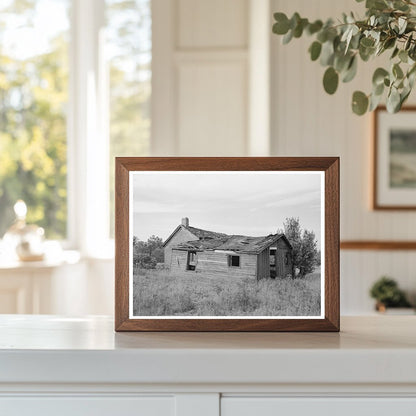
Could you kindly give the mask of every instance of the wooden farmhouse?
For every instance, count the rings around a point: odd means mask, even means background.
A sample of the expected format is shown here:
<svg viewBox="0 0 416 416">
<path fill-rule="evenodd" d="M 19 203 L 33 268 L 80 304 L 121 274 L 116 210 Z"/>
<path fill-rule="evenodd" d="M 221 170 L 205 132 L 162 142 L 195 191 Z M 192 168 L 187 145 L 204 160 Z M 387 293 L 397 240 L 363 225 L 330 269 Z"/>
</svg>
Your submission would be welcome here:
<svg viewBox="0 0 416 416">
<path fill-rule="evenodd" d="M 204 230 L 189 226 L 189 218 L 183 218 L 182 223 L 178 226 L 164 243 L 165 266 L 173 273 L 194 272 L 208 277 L 223 276 L 248 277 L 257 279 L 268 278 L 282 278 L 292 274 L 292 247 L 284 234 L 273 234 L 261 237 L 251 237 L 239 235 L 230 235 Z"/>
</svg>

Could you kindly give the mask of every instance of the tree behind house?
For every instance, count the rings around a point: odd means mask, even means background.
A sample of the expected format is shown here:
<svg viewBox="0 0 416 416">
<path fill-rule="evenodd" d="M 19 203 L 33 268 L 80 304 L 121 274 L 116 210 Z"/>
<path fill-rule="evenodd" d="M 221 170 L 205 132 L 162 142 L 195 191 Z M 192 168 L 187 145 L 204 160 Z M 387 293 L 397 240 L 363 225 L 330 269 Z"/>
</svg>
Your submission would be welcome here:
<svg viewBox="0 0 416 416">
<path fill-rule="evenodd" d="M 295 217 L 286 218 L 286 219 L 283 225 L 285 229 L 278 232 L 283 232 L 291 244 L 293 249 L 292 254 L 292 261 L 293 267 L 292 276 L 296 276 L 295 270 L 298 269 L 298 276 L 303 278 L 307 274 L 313 272 L 319 261 L 319 253 L 317 249 L 317 243 L 315 233 L 312 231 L 306 230 L 302 230 L 300 223 L 299 218 Z"/>
</svg>

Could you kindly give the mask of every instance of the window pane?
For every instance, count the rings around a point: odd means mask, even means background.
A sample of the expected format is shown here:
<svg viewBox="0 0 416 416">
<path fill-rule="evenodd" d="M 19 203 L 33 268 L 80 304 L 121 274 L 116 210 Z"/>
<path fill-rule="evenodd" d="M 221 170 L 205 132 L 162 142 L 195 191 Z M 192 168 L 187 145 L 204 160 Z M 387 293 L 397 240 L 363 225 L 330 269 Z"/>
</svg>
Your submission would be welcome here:
<svg viewBox="0 0 416 416">
<path fill-rule="evenodd" d="M 110 235 L 114 236 L 114 156 L 145 156 L 149 154 L 150 132 L 151 64 L 151 0 L 106 0 L 107 6 L 107 53 L 109 65 L 110 81 L 110 205 Z"/>
<path fill-rule="evenodd" d="M 0 239 L 14 219 L 13 206 L 17 199 L 23 199 L 28 205 L 27 221 L 44 227 L 48 238 L 65 238 L 67 218 L 66 165 L 66 111 L 68 92 L 68 84 L 69 0 L 2 0 L 0 6 Z"/>
</svg>

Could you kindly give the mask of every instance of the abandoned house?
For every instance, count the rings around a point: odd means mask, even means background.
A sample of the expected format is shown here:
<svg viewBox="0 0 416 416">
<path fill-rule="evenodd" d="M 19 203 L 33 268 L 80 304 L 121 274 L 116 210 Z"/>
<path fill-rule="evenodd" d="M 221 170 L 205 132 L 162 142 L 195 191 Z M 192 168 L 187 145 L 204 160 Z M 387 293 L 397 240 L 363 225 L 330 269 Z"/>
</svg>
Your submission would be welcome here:
<svg viewBox="0 0 416 416">
<path fill-rule="evenodd" d="M 198 273 L 208 277 L 223 276 L 249 277 L 258 279 L 267 278 L 286 277 L 292 273 L 292 247 L 284 234 L 275 234 L 259 237 L 251 237 L 239 235 L 231 235 L 203 230 L 189 226 L 189 218 L 183 218 L 181 223 L 172 233 L 164 243 L 164 252 L 165 266 L 173 273 L 186 271 Z"/>
</svg>

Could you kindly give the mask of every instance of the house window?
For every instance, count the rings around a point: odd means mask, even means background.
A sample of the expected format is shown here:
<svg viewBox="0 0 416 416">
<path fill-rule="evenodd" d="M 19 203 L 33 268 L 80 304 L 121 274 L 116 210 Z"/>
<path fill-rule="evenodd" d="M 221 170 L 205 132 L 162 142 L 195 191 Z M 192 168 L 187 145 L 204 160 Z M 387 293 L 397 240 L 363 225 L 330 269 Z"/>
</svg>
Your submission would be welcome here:
<svg viewBox="0 0 416 416">
<path fill-rule="evenodd" d="M 151 89 L 152 31 L 151 0 L 4 0 L 0 5 L 0 232 L 0 238 L 14 220 L 13 206 L 17 199 L 24 199 L 28 207 L 27 221 L 44 227 L 47 239 L 67 240 L 67 246 L 80 249 L 86 254 L 92 256 L 112 255 L 113 251 L 110 239 L 113 235 L 114 211 L 114 156 L 143 156 L 149 154 L 150 140 L 150 103 Z"/>
<path fill-rule="evenodd" d="M 285 257 L 285 265 L 289 265 L 290 257 L 290 256 L 288 252 L 286 252 Z"/>
<path fill-rule="evenodd" d="M 234 255 L 230 255 L 228 258 L 228 263 L 229 267 L 240 267 L 240 256 Z"/>
<path fill-rule="evenodd" d="M 187 265 L 187 270 L 195 271 L 197 260 L 197 256 L 196 251 L 190 251 L 188 252 Z"/>
</svg>

